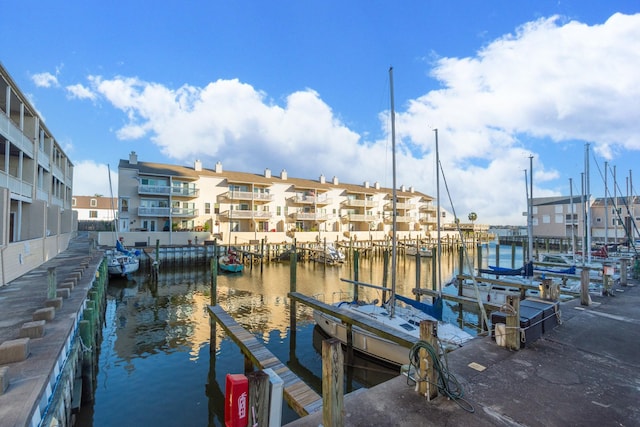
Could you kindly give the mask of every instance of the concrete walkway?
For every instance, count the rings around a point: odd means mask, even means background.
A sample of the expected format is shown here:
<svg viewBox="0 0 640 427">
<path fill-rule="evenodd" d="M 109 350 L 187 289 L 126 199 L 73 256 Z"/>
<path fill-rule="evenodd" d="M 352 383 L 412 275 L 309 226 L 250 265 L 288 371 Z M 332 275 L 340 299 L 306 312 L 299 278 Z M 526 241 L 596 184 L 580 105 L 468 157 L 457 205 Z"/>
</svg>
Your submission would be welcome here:
<svg viewBox="0 0 640 427">
<path fill-rule="evenodd" d="M 55 316 L 44 323 L 44 336 L 28 339 L 28 343 L 24 350 L 28 351 L 28 357 L 21 361 L 0 364 L 4 383 L 0 391 L 0 427 L 37 425 L 45 408 L 57 375 L 61 368 L 62 357 L 68 349 L 70 336 L 72 336 L 78 315 L 82 309 L 103 255 L 102 251 L 92 251 L 90 240 L 84 236 L 72 239 L 67 250 L 28 273 L 0 288 L 0 345 L 19 339 L 23 324 L 34 321 L 34 312 L 45 308 L 48 298 L 49 268 L 55 267 L 58 290 L 69 289 L 60 292 L 61 306 L 55 308 Z M 64 288 L 70 281 L 75 283 L 72 288 Z"/>
<path fill-rule="evenodd" d="M 430 402 L 418 395 L 403 375 L 367 390 L 361 389 L 345 397 L 344 426 L 541 426 L 640 426 L 640 287 L 637 281 L 631 281 L 627 287 L 616 287 L 613 297 L 592 297 L 595 303 L 587 307 L 580 306 L 579 299 L 561 304 L 562 323 L 529 346 L 519 351 L 511 351 L 498 346 L 489 338 L 479 338 L 448 355 L 449 370 L 462 385 L 464 391 L 463 400 L 456 401 L 440 396 Z M 288 427 L 317 426 L 322 425 L 322 413 L 316 413 L 288 424 Z M 473 362 L 487 368 L 480 372 L 471 367 Z"/>
</svg>

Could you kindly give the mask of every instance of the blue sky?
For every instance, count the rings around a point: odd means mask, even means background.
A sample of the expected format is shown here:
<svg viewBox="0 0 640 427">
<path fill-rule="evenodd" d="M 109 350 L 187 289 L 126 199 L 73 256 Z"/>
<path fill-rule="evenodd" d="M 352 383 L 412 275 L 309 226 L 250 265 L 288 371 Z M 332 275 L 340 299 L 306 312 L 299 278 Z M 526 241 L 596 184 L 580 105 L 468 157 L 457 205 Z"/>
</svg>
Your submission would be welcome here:
<svg viewBox="0 0 640 427">
<path fill-rule="evenodd" d="M 463 218 L 476 211 L 479 222 L 494 224 L 525 224 L 526 197 L 525 172 L 533 155 L 534 197 L 569 194 L 569 179 L 573 180 L 573 194 L 580 194 L 586 143 L 590 146 L 590 185 L 593 196 L 604 196 L 604 161 L 610 166 L 608 182 L 612 191 L 614 165 L 619 189 L 626 193 L 627 180 L 640 158 L 640 9 L 639 1 L 370 1 L 259 1 L 119 2 L 68 1 L 0 2 L 2 13 L 0 60 L 40 114 L 75 166 L 74 191 L 76 195 L 110 194 L 107 166 L 117 175 L 117 162 L 135 150 L 139 160 L 192 166 L 196 158 L 212 169 L 218 160 L 226 170 L 279 174 L 284 168 L 293 177 L 316 179 L 321 175 L 350 183 L 377 182 L 386 187 L 392 186 L 389 122 L 389 66 L 394 68 L 398 184 L 436 196 L 435 127 L 438 131 L 439 153 L 444 175 L 441 188 L 442 206 Z"/>
</svg>

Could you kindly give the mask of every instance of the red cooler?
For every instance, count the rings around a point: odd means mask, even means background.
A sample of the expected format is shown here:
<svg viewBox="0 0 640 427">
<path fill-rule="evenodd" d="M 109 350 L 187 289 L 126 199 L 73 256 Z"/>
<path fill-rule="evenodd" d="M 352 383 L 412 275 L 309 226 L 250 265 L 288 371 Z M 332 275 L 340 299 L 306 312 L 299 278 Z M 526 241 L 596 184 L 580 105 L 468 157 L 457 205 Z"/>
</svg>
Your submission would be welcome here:
<svg viewBox="0 0 640 427">
<path fill-rule="evenodd" d="M 225 395 L 225 427 L 246 427 L 248 423 L 248 380 L 246 376 L 241 374 L 227 374 L 226 378 Z"/>
</svg>

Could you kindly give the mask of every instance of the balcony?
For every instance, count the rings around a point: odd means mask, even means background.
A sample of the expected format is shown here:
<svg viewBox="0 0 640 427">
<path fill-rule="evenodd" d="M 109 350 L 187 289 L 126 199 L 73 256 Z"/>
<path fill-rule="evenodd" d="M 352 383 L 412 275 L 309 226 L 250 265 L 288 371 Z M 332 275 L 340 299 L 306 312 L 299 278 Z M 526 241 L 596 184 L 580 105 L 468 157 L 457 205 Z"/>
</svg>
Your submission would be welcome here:
<svg viewBox="0 0 640 427">
<path fill-rule="evenodd" d="M 374 208 L 379 206 L 379 202 L 374 200 L 367 200 L 351 199 L 347 199 L 340 204 L 344 207 L 357 207 Z"/>
<path fill-rule="evenodd" d="M 397 202 L 396 205 L 396 209 L 401 210 L 409 210 L 417 208 L 415 203 L 409 203 Z M 393 210 L 393 202 L 389 202 L 384 205 L 384 209 L 387 210 Z"/>
<path fill-rule="evenodd" d="M 35 144 L 33 140 L 26 136 L 12 120 L 5 114 L 0 113 L 0 133 L 14 145 L 30 157 L 34 158 L 34 148 Z"/>
<path fill-rule="evenodd" d="M 194 187 L 187 187 L 159 185 L 144 185 L 142 184 L 138 186 L 138 194 L 143 195 L 159 195 L 180 197 L 195 198 L 199 196 L 199 189 Z"/>
<path fill-rule="evenodd" d="M 396 216 L 396 222 L 399 223 L 410 223 L 414 221 L 415 220 L 413 217 L 409 216 L 403 216 L 400 215 Z M 384 218 L 384 222 L 388 224 L 392 223 L 393 219 L 393 217 L 392 216 L 388 216 Z"/>
<path fill-rule="evenodd" d="M 262 202 L 268 202 L 272 201 L 273 197 L 270 193 L 259 192 L 243 191 L 228 191 L 220 196 L 225 199 L 237 201 L 244 200 Z"/>
<path fill-rule="evenodd" d="M 228 210 L 221 213 L 220 216 L 230 219 L 269 219 L 273 217 L 273 213 L 268 211 L 241 210 L 236 210 L 230 211 Z"/>
<path fill-rule="evenodd" d="M 332 203 L 332 199 L 324 195 L 316 196 L 310 195 L 296 194 L 296 195 L 288 199 L 291 203 L 295 204 L 312 205 L 326 205 Z"/>
<path fill-rule="evenodd" d="M 180 208 L 176 207 L 172 208 L 166 207 L 138 207 L 138 216 L 143 217 L 143 216 L 150 217 L 169 217 L 171 212 L 171 217 L 194 217 L 198 216 L 198 210 L 193 208 Z"/>
<path fill-rule="evenodd" d="M 328 215 L 323 213 L 305 212 L 300 212 L 296 213 L 289 214 L 294 220 L 305 221 L 324 221 L 328 220 Z"/>
<path fill-rule="evenodd" d="M 342 216 L 342 221 L 345 222 L 364 222 L 369 223 L 378 221 L 378 217 L 376 215 L 366 214 L 349 214 Z"/>
</svg>

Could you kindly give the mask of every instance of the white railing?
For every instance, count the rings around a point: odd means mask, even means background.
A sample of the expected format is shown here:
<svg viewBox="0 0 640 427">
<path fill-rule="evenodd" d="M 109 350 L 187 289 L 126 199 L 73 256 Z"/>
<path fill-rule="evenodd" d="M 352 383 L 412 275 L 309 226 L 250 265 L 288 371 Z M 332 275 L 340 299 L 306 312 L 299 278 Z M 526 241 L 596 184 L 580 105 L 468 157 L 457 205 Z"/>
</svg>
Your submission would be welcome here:
<svg viewBox="0 0 640 427">
<path fill-rule="evenodd" d="M 0 132 L 6 139 L 10 140 L 13 144 L 30 157 L 34 158 L 34 147 L 35 143 L 20 130 L 6 114 L 0 114 Z"/>
</svg>

